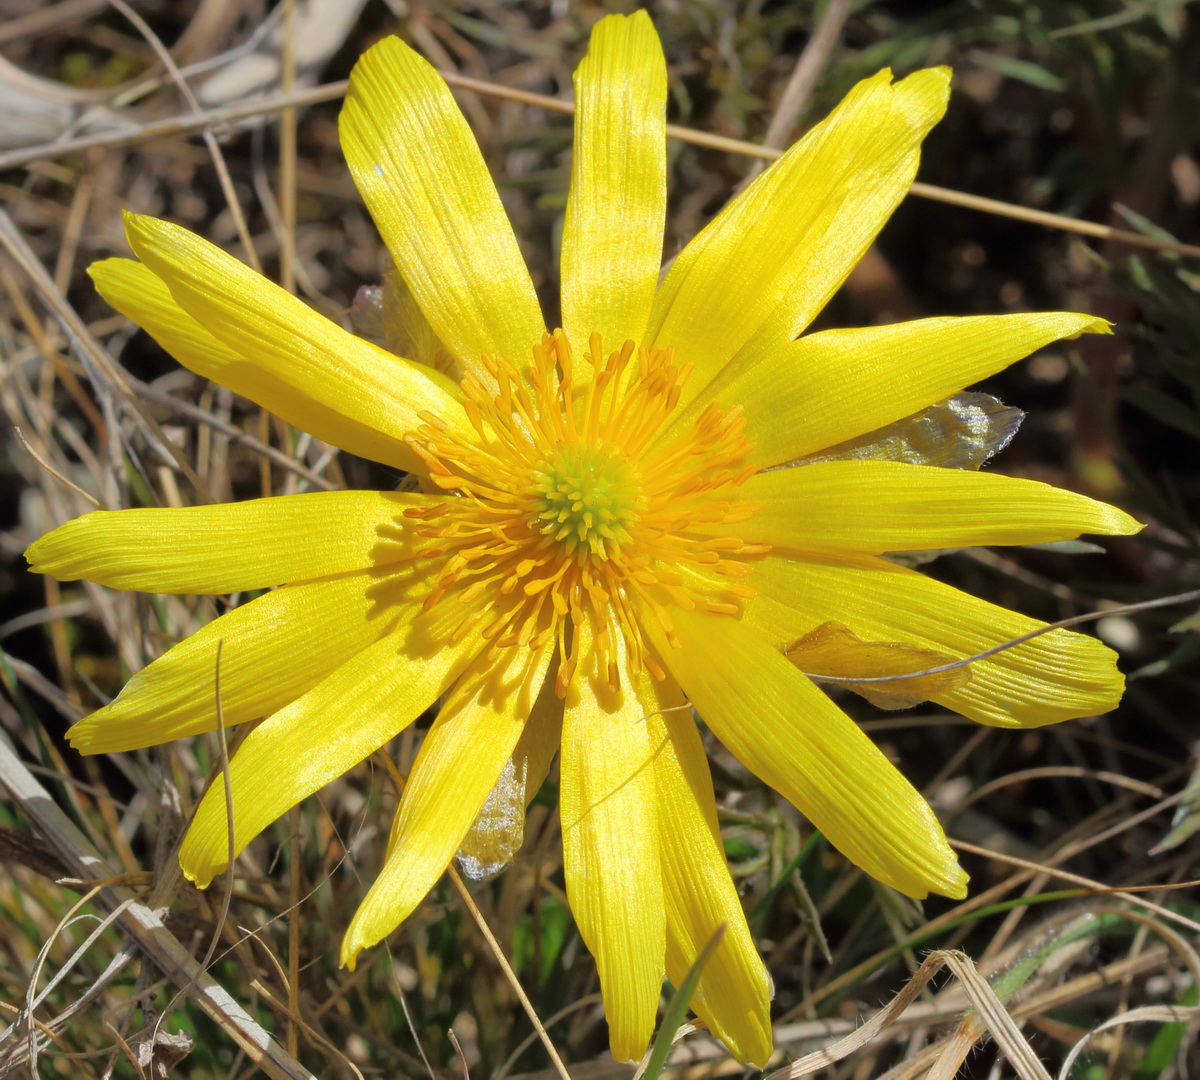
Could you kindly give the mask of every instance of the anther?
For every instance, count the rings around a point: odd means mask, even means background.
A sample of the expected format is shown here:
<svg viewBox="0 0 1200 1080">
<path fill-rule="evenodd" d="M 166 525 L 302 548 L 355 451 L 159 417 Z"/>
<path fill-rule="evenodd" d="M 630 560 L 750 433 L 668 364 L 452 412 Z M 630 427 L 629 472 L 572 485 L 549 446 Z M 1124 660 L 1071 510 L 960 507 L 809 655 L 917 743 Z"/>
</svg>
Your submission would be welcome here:
<svg viewBox="0 0 1200 1080">
<path fill-rule="evenodd" d="M 734 487 L 752 475 L 743 410 L 709 402 L 686 434 L 664 445 L 653 442 L 680 398 L 690 367 L 676 364 L 672 349 L 626 341 L 606 354 L 600 334 L 590 335 L 584 368 L 591 377 L 573 393 L 571 343 L 560 328 L 534 345 L 531 366 L 521 372 L 504 357 L 483 356 L 488 382 L 469 375 L 462 383 L 464 407 L 474 435 L 464 440 L 432 411 L 419 415 L 425 425 L 407 439 L 427 465 L 434 485 L 463 496 L 404 511 L 414 535 L 428 541 L 419 554 L 446 560 L 424 605 L 431 608 L 451 593 L 468 608 L 452 632 L 458 641 L 484 621 L 485 656 L 495 658 L 512 646 L 539 648 L 557 638 L 559 661 L 556 690 L 565 695 L 578 666 L 570 630 L 587 620 L 599 628 L 589 672 L 617 689 L 621 676 L 615 658 L 616 642 L 623 637 L 629 671 L 665 678 L 664 668 L 648 652 L 634 606 L 645 604 L 673 648 L 681 643 L 669 614 L 671 608 L 736 615 L 754 591 L 736 580 L 751 572 L 742 559 L 771 549 L 717 530 L 748 518 L 758 504 L 730 502 Z M 730 580 L 716 596 L 698 595 L 675 567 L 710 567 Z M 709 538 L 696 533 L 698 526 L 717 526 Z"/>
</svg>

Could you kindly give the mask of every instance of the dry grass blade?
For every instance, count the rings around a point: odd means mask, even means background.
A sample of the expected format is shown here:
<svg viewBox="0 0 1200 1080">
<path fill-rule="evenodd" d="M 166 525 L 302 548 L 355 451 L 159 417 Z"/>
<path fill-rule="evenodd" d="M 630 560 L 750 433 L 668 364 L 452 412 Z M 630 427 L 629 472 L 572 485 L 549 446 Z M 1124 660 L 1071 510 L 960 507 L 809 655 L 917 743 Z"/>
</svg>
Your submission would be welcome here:
<svg viewBox="0 0 1200 1080">
<path fill-rule="evenodd" d="M 25 994 L 25 1007 L 10 1027 L 0 1035 L 0 1046 L 13 1035 L 19 1034 L 22 1026 L 26 1028 L 25 1054 L 31 1072 L 36 1076 L 39 1046 L 37 1036 L 38 1030 L 49 1031 L 53 1024 L 41 1025 L 35 1023 L 35 1012 L 42 1002 L 107 928 L 127 906 L 128 902 L 119 905 L 92 930 L 70 958 L 50 981 L 40 994 L 36 990 L 54 938 L 72 923 L 86 916 L 77 916 L 77 912 L 89 903 L 102 887 L 97 885 L 80 897 L 59 920 L 54 933 L 42 944 Z M 0 1070 L 6 1072 L 23 1060 L 19 1050 L 0 1059 Z"/>
<path fill-rule="evenodd" d="M 1158 945 L 1133 957 L 1115 961 L 1099 970 L 1091 972 L 1012 1004 L 1010 1014 L 1019 1021 L 1036 1016 L 1132 977 L 1160 970 L 1172 951 L 1165 945 Z M 933 1002 L 915 1001 L 904 1012 L 892 1016 L 889 1027 L 897 1036 L 918 1027 L 951 1022 L 962 1013 L 962 1003 L 953 999 L 942 1001 L 942 994 Z M 793 1045 L 831 1040 L 857 1030 L 857 1021 L 832 1019 L 777 1025 L 774 1032 L 777 1045 Z M 678 1049 L 671 1059 L 674 1066 L 709 1060 L 721 1056 L 716 1045 L 693 1044 Z M 929 1046 L 897 1067 L 905 1071 L 919 1061 L 923 1069 L 945 1049 L 944 1041 Z"/>
<path fill-rule="evenodd" d="M 447 869 L 448 876 L 486 941 L 490 950 L 529 1018 L 552 1063 L 554 1069 L 562 1080 L 572 1080 L 569 1072 L 503 951 L 493 932 L 472 898 L 456 868 L 452 865 Z"/>
<path fill-rule="evenodd" d="M 138 395 L 148 401 L 168 408 L 213 429 L 233 442 L 237 443 L 268 460 L 272 464 L 301 478 L 320 490 L 333 490 L 335 486 L 329 480 L 308 468 L 294 458 L 260 441 L 231 423 L 187 401 L 130 377 L 129 384 Z"/>
<path fill-rule="evenodd" d="M 42 160 L 96 148 L 127 146 L 166 136 L 190 134 L 343 97 L 349 84 L 344 80 L 306 90 L 274 95 L 261 100 L 143 124 L 135 130 L 87 136 L 0 154 L 0 170 L 23 166 Z M 1143 235 L 1138 233 L 915 181 L 909 189 L 913 195 L 999 216 L 1156 251 L 1200 258 L 1200 246 Z M 460 75 L 455 72 L 439 72 L 454 87 L 570 115 L 575 110 L 571 102 Z M 768 161 L 780 157 L 783 151 L 750 142 L 669 124 L 666 134 L 683 142 Z"/>
<path fill-rule="evenodd" d="M 1194 1022 L 1200 1019 L 1200 1006 L 1177 1006 L 1146 1006 L 1124 1012 L 1099 1025 L 1077 1042 L 1064 1061 L 1057 1080 L 1066 1080 L 1074 1063 L 1090 1041 L 1103 1032 L 1127 1023 L 1140 1022 Z M 1094 910 L 1113 912 L 1142 925 L 1164 938 L 1187 967 L 1193 987 L 1200 986 L 1200 953 L 1181 935 L 1159 920 L 1141 912 L 1107 906 Z"/>
<path fill-rule="evenodd" d="M 1164 1023 L 1177 1022 L 1192 1023 L 1200 1019 L 1200 1006 L 1145 1006 L 1128 1011 L 1112 1018 L 1091 1031 L 1073 1047 L 1064 1062 L 1058 1076 L 1058 1080 L 1067 1080 L 1076 1061 L 1091 1040 L 1101 1033 L 1125 1024 L 1140 1022 L 1155 1022 Z"/>
<path fill-rule="evenodd" d="M 1133 888 L 1122 889 L 1109 887 L 1092 879 L 1066 871 L 981 847 L 957 838 L 951 838 L 949 843 L 956 848 L 1029 870 L 1040 872 L 1102 894 L 1114 896 L 1144 908 L 1163 919 L 1174 922 L 1196 933 L 1200 933 L 1200 922 L 1147 900 L 1137 895 Z M 1150 809 L 1155 813 L 1179 800 L 1177 796 L 1172 799 L 1165 800 Z M 1186 888 L 1195 887 L 1198 882 L 1187 882 L 1175 887 Z M 1149 889 L 1160 890 L 1163 886 L 1138 887 L 1138 891 Z M 1118 828 L 1123 830 L 1128 827 L 1128 822 L 1122 822 Z"/>
<path fill-rule="evenodd" d="M 254 979 L 251 986 L 255 992 L 262 995 L 263 999 L 283 1015 L 287 1016 L 296 1029 L 315 1045 L 323 1048 L 328 1055 L 343 1064 L 348 1071 L 359 1080 L 365 1080 L 364 1074 L 352 1060 L 347 1057 L 343 1050 L 336 1046 L 327 1039 L 298 1013 L 291 1011 L 288 1002 L 281 1000 L 271 989 L 259 979 Z"/>
<path fill-rule="evenodd" d="M 346 79 L 338 82 L 249 102 L 147 122 L 135 128 L 62 140 L 0 154 L 0 170 L 24 166 L 66 154 L 84 152 L 91 149 L 124 147 L 167 136 L 188 135 L 211 128 L 218 129 L 234 123 L 280 112 L 290 107 L 302 107 L 343 98 L 349 85 Z"/>
<path fill-rule="evenodd" d="M 456 867 L 452 864 L 447 869 L 447 876 L 483 937 L 494 959 L 501 969 L 504 977 L 530 1021 L 551 1062 L 552 1068 L 561 1080 L 572 1080 L 566 1066 L 500 944 L 484 916 L 472 897 Z M 390 775 L 398 791 L 403 791 L 406 780 L 388 754 L 379 754 L 378 758 Z"/>
<path fill-rule="evenodd" d="M 790 136 L 808 104 L 819 79 L 827 64 L 852 8 L 851 0 L 832 0 L 818 20 L 811 36 L 796 64 L 762 141 L 763 147 L 786 148 Z M 741 187 L 748 185 L 766 165 L 764 158 L 755 161 L 743 180 Z"/>
<path fill-rule="evenodd" d="M 957 952 L 946 952 L 946 962 L 962 984 L 977 1014 L 970 1025 L 962 1024 L 928 1074 L 928 1080 L 952 1080 L 975 1039 L 973 1028 L 981 1026 L 991 1034 L 1002 1052 L 1023 1080 L 1050 1080 L 1050 1075 L 1022 1034 L 1017 1024 L 986 980 L 978 971 L 969 957 Z"/>
<path fill-rule="evenodd" d="M 1051 1080 L 1050 1075 L 1035 1055 L 1009 1013 L 967 955 L 955 950 L 940 950 L 930 954 L 891 1003 L 852 1033 L 832 1045 L 809 1054 L 788 1066 L 769 1075 L 768 1080 L 796 1080 L 830 1066 L 856 1052 L 877 1037 L 902 1014 L 943 966 L 948 967 L 958 979 L 982 1022 L 1023 1080 Z"/>
<path fill-rule="evenodd" d="M 122 888 L 113 888 L 100 895 L 105 905 L 125 905 L 118 923 L 163 973 L 181 985 L 207 1015 L 220 1025 L 272 1080 L 314 1080 L 311 1073 L 286 1053 L 237 1001 L 196 963 L 185 948 L 163 924 L 158 914 Z M 51 798 L 48 793 L 5 743 L 0 742 L 0 780 L 21 810 L 35 823 L 46 839 L 81 879 L 109 879 L 114 875 L 101 856 Z"/>
<path fill-rule="evenodd" d="M 10 17 L 0 29 L 0 44 L 44 33 L 62 23 L 84 18 L 103 10 L 108 0 L 63 0 L 63 2 L 43 5 L 22 16 L 14 18 Z"/>
<path fill-rule="evenodd" d="M 37 463 L 43 469 L 65 486 L 71 489 L 82 498 L 90 503 L 97 509 L 107 509 L 104 504 L 54 467 L 41 456 L 30 443 L 20 428 L 16 426 L 14 433 L 22 446 Z"/>
<path fill-rule="evenodd" d="M 50 276 L 33 252 L 9 215 L 0 208 L 0 240 L 11 256 L 29 276 L 42 297 L 60 321 L 65 332 L 73 336 L 95 365 L 130 404 L 151 437 L 190 482 L 201 497 L 209 502 L 213 501 L 207 486 L 200 478 L 182 453 L 163 433 L 159 425 L 132 392 L 122 375 L 105 352 L 94 339 L 81 319 L 58 290 Z"/>
<path fill-rule="evenodd" d="M 206 128 L 201 134 L 210 154 L 221 188 L 242 244 L 246 261 L 256 270 L 262 271 L 245 216 L 235 194 L 233 181 L 224 157 L 213 131 Z M 132 24 L 152 48 L 194 114 L 203 110 L 169 52 L 147 22 L 123 0 L 108 0 Z"/>
</svg>

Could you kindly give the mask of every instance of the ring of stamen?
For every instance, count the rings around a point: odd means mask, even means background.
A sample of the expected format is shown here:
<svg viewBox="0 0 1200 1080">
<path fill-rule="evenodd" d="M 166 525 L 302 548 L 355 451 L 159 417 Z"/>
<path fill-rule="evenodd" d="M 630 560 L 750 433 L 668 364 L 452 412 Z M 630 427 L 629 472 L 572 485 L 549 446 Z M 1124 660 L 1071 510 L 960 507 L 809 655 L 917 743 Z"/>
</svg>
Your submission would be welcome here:
<svg viewBox="0 0 1200 1080">
<path fill-rule="evenodd" d="M 489 388 L 473 375 L 463 380 L 464 407 L 476 435 L 474 441 L 451 434 L 442 419 L 432 415 L 409 441 L 428 466 L 432 484 L 462 497 L 406 512 L 418 534 L 429 540 L 422 553 L 442 561 L 426 608 L 454 593 L 467 610 L 454 633 L 459 640 L 488 615 L 482 634 L 493 654 L 513 645 L 539 648 L 556 638 L 560 659 L 556 690 L 564 696 L 578 661 L 568 627 L 589 619 L 598 654 L 596 672 L 615 689 L 620 685 L 614 635 L 623 637 L 631 669 L 664 678 L 662 666 L 648 649 L 634 613 L 634 598 L 649 607 L 672 646 L 679 643 L 669 612 L 670 606 L 736 616 L 754 591 L 741 580 L 753 571 L 748 559 L 770 549 L 732 536 L 713 535 L 711 526 L 744 522 L 758 505 L 736 499 L 737 489 L 756 469 L 745 460 L 753 445 L 745 438 L 743 410 L 708 404 L 687 434 L 660 446 L 653 441 L 678 403 L 687 371 L 675 364 L 672 350 L 628 343 L 606 357 L 598 334 L 589 340 L 590 381 L 578 389 L 572 385 L 570 344 L 561 329 L 534 347 L 532 367 L 520 373 L 508 361 L 485 355 L 483 362 L 495 385 Z M 717 572 L 728 582 L 719 598 L 690 590 L 677 569 L 688 566 Z"/>
</svg>

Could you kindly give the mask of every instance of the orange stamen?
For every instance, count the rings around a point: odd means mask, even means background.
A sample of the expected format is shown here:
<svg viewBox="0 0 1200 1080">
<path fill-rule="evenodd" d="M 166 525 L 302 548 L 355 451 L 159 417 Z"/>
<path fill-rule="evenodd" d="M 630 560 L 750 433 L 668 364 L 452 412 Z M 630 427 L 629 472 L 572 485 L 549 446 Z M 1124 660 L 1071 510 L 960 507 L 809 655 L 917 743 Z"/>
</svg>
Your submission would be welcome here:
<svg viewBox="0 0 1200 1080">
<path fill-rule="evenodd" d="M 586 361 L 593 378 L 577 390 L 570 384 L 571 345 L 561 329 L 534 346 L 531 365 L 522 372 L 502 358 L 482 357 L 493 388 L 468 375 L 461 385 L 475 440 L 458 437 L 439 416 L 421 414 L 425 424 L 409 441 L 428 466 L 433 484 L 462 496 L 435 507 L 406 510 L 418 534 L 435 542 L 427 551 L 445 559 L 426 607 L 452 594 L 471 609 L 453 631 L 458 640 L 488 615 L 482 634 L 493 653 L 509 647 L 540 647 L 555 637 L 559 651 L 558 694 L 564 696 L 579 661 L 570 628 L 588 620 L 594 631 L 596 673 L 618 688 L 617 637 L 624 642 L 630 670 L 665 678 L 663 666 L 648 647 L 634 609 L 645 606 L 673 647 L 680 643 L 668 609 L 700 610 L 737 617 L 754 590 L 732 582 L 717 595 L 689 585 L 683 570 L 691 565 L 737 580 L 753 572 L 746 559 L 770 549 L 728 533 L 709 536 L 694 529 L 746 522 L 758 505 L 736 501 L 736 489 L 756 470 L 744 459 L 753 446 L 744 436 L 745 417 L 740 407 L 724 410 L 710 402 L 689 431 L 663 446 L 653 442 L 679 401 L 687 370 L 676 364 L 672 350 L 627 343 L 605 356 L 599 334 L 591 335 Z"/>
</svg>

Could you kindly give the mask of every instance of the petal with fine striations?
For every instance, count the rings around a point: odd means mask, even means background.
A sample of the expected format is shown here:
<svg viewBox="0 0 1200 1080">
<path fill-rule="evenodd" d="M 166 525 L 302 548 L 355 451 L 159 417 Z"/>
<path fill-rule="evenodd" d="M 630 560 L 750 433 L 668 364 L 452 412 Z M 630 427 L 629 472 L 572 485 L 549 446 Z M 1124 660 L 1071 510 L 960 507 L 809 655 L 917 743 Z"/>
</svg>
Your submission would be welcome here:
<svg viewBox="0 0 1200 1080">
<path fill-rule="evenodd" d="M 592 632 L 587 621 L 577 627 L 581 663 L 568 690 L 562 732 L 560 808 L 568 899 L 580 933 L 596 960 L 610 1033 L 611 1052 L 619 1062 L 640 1059 L 653 1031 L 665 966 L 666 932 L 663 877 L 660 857 L 657 789 L 653 762 L 661 741 L 654 739 L 638 697 L 627 690 L 611 691 L 606 673 L 592 670 Z M 628 686 L 622 656 L 622 682 Z"/>
<path fill-rule="evenodd" d="M 339 122 L 341 144 L 356 185 L 384 239 L 396 267 L 441 341 L 467 370 L 483 375 L 480 357 L 487 352 L 522 364 L 546 330 L 534 289 L 503 206 L 474 137 L 444 80 L 422 57 L 395 37 L 379 42 L 356 62 Z"/>
<path fill-rule="evenodd" d="M 217 729 L 215 676 L 220 642 L 220 683 L 223 718 L 227 727 L 272 714 L 307 693 L 319 682 L 392 629 L 410 611 L 406 603 L 417 573 L 406 566 L 403 571 L 382 577 L 364 571 L 276 589 L 213 620 L 133 676 L 115 700 L 70 728 L 67 738 L 78 751 L 88 754 L 131 750 Z M 417 593 L 418 602 L 427 590 Z"/>
<path fill-rule="evenodd" d="M 1111 505 L 1039 482 L 988 473 L 886 461 L 853 460 L 817 463 L 773 470 L 753 476 L 738 490 L 739 497 L 762 504 L 747 523 L 731 526 L 704 526 L 705 532 L 729 532 L 752 542 L 770 544 L 773 551 L 837 558 L 840 553 L 871 554 L 981 545 L 1037 544 L 1072 539 L 1082 534 L 1128 534 L 1140 531 L 1142 524 Z"/>
<path fill-rule="evenodd" d="M 763 637 L 741 621 L 704 612 L 678 610 L 671 615 L 682 646 L 672 648 L 654 622 L 643 620 L 659 655 L 715 735 L 741 763 L 794 804 L 844 855 L 872 876 L 914 898 L 923 898 L 931 891 L 958 898 L 965 896 L 967 879 L 929 805 L 858 727 Z"/>
<path fill-rule="evenodd" d="M 830 619 L 845 626 L 865 641 L 894 641 L 945 652 L 962 659 L 1045 625 L 908 569 L 880 559 L 865 559 L 857 566 L 831 566 L 770 555 L 759 562 L 751 580 L 760 595 L 747 606 L 745 618 L 781 646 L 790 644 Z M 1092 636 L 1057 629 L 970 665 L 971 681 L 964 687 L 931 699 L 978 722 L 1005 727 L 1032 727 L 1110 711 L 1119 701 L 1125 684 L 1113 651 Z"/>
<path fill-rule="evenodd" d="M 164 282 L 178 305 L 223 344 L 274 375 L 272 385 L 286 385 L 289 396 L 282 401 L 264 400 L 257 402 L 293 422 L 284 411 L 292 397 L 321 402 L 362 425 L 377 429 L 399 442 L 423 424 L 422 412 L 432 412 L 455 429 L 471 430 L 454 384 L 442 374 L 394 355 L 346 331 L 301 301 L 204 239 L 172 223 L 126 213 L 126 236 L 136 255 Z M 420 458 L 408 451 L 415 468 Z"/>
<path fill-rule="evenodd" d="M 679 254 L 657 295 L 647 335 L 660 346 L 674 348 L 680 361 L 695 368 L 682 393 L 686 403 L 722 372 L 727 379 L 765 354 L 771 355 L 802 332 L 840 286 L 907 191 L 916 172 L 921 141 L 945 111 L 949 88 L 948 69 L 921 70 L 894 84 L 890 70 L 861 81 L 825 121 L 817 125 L 732 202 Z"/>
<path fill-rule="evenodd" d="M 403 511 L 433 505 L 437 498 L 408 492 L 328 491 L 255 499 L 236 503 L 177 508 L 146 508 L 93 512 L 66 523 L 40 538 L 25 552 L 33 571 L 64 580 L 85 579 L 115 588 L 159 593 L 210 594 L 256 590 L 415 558 L 418 548 Z"/>
<path fill-rule="evenodd" d="M 445 623 L 447 614 L 461 618 L 461 613 L 433 611 L 418 616 L 419 605 L 414 602 L 400 628 L 353 656 L 304 695 L 257 726 L 239 747 L 228 768 L 233 804 L 233 846 L 235 858 L 259 832 L 293 806 L 369 756 L 411 723 L 451 685 L 478 647 L 478 634 L 469 634 L 461 641 L 450 645 L 440 633 L 430 633 L 431 623 Z M 202 888 L 228 867 L 229 826 L 223 783 L 219 777 L 204 795 L 178 855 L 186 876 Z M 430 650 L 430 639 L 443 641 L 440 648 Z"/>
<path fill-rule="evenodd" d="M 659 818 L 667 917 L 667 975 L 678 987 L 701 951 L 722 926 L 724 937 L 702 971 L 691 1007 L 739 1060 L 764 1066 L 773 1049 L 769 1010 L 772 983 L 750 933 L 740 898 L 729 871 L 717 823 L 717 812 L 707 760 L 696 725 L 674 680 L 658 685 L 642 677 L 642 706 L 660 712 L 646 720 L 663 746 L 654 761 L 659 793 Z"/>
<path fill-rule="evenodd" d="M 144 330 L 184 367 L 274 411 L 291 424 L 328 443 L 354 454 L 398 468 L 425 471 L 423 464 L 402 440 L 403 433 L 389 426 L 381 429 L 375 426 L 376 414 L 361 410 L 351 413 L 340 411 L 337 402 L 295 378 L 296 373 L 283 361 L 261 363 L 255 354 L 245 355 L 221 342 L 176 302 L 166 284 L 147 266 L 132 259 L 112 258 L 93 263 L 87 270 L 99 292 L 110 305 Z"/>
<path fill-rule="evenodd" d="M 516 746 L 531 708 L 544 681 L 553 647 L 548 645 L 537 651 L 507 648 L 495 662 L 481 656 L 456 684 L 424 740 L 403 792 L 393 827 L 385 865 L 357 910 L 342 942 L 341 962 L 353 967 L 359 951 L 377 943 L 410 915 L 446 869 Z"/>
<path fill-rule="evenodd" d="M 692 421 L 698 409 L 714 398 L 728 407 L 738 403 L 746 412 L 747 433 L 755 445 L 749 459 L 765 468 L 814 453 L 905 418 L 1005 368 L 1050 343 L 1088 333 L 1110 333 L 1107 322 L 1089 315 L 1052 312 L 966 317 L 939 317 L 884 326 L 821 331 L 780 346 L 768 358 L 697 398 L 684 421 Z"/>
<path fill-rule="evenodd" d="M 665 114 L 667 88 L 666 65 L 659 39 L 647 14 L 642 10 L 630 16 L 609 15 L 593 29 L 586 57 L 575 72 L 575 127 L 570 190 L 564 224 L 561 261 L 563 328 L 578 350 L 585 346 L 592 333 L 600 333 L 607 352 L 621 347 L 626 340 L 641 341 L 650 312 L 661 266 L 666 206 L 666 159 Z M 576 372 L 583 370 L 576 356 Z"/>
</svg>

